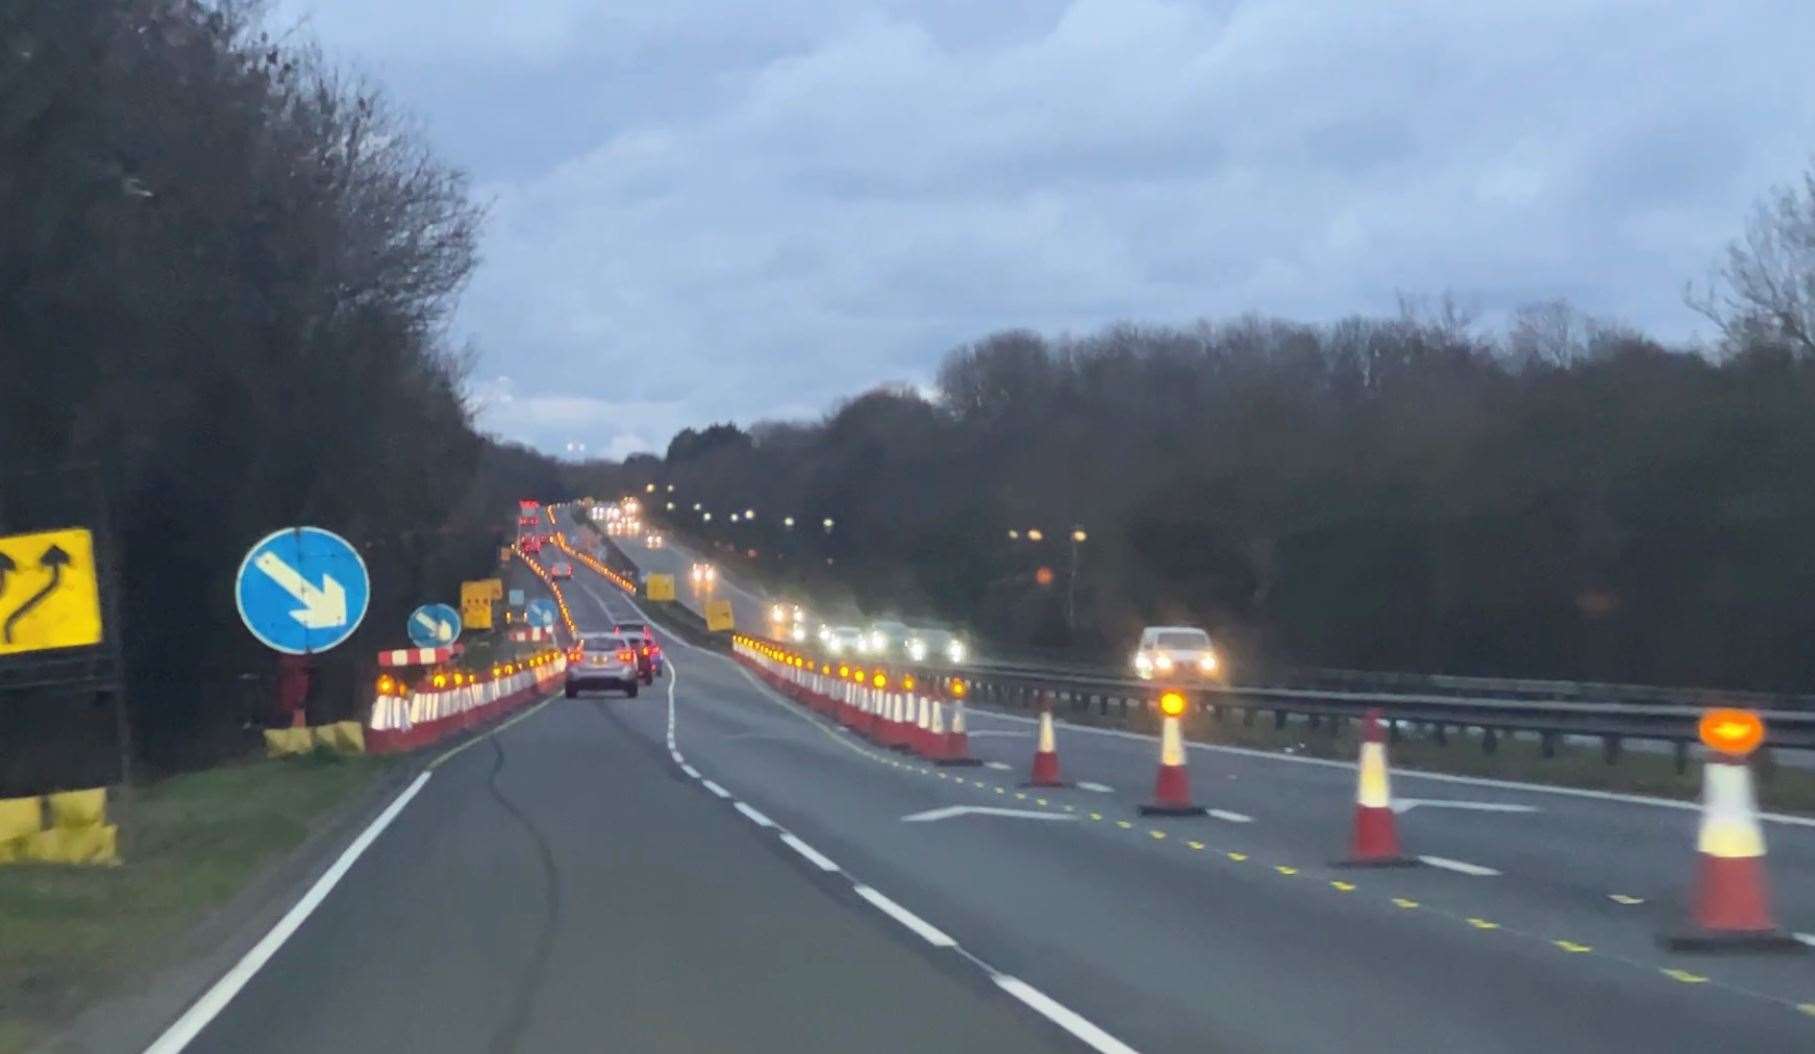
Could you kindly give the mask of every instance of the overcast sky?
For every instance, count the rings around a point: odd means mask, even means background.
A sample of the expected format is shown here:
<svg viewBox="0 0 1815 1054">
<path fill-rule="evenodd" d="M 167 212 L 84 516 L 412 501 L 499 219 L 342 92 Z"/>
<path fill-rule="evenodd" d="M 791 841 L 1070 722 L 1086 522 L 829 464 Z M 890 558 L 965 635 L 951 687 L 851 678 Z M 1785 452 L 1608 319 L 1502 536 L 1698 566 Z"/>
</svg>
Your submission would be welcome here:
<svg viewBox="0 0 1815 1054">
<path fill-rule="evenodd" d="M 1815 148 L 1815 6 L 1806 1 L 1516 0 L 1167 2 L 1163 0 L 766 0 L 762 4 L 695 0 L 278 0 L 274 22 L 301 25 L 334 57 L 381 82 L 492 205 L 482 262 L 456 324 L 483 352 L 474 384 L 486 430 L 558 453 L 572 441 L 599 455 L 661 449 L 682 425 L 813 415 L 878 382 L 926 383 L 948 347 L 1005 327 L 1081 333 L 1118 320 L 1180 323 L 1253 311 L 1308 320 L 1393 311 L 1395 292 L 1454 292 L 1490 321 L 1518 302 L 1558 296 L 1672 339 L 1691 336 L 1698 320 L 1681 306 L 1682 283 L 1702 276 L 1764 190 L 1797 177 Z"/>
</svg>

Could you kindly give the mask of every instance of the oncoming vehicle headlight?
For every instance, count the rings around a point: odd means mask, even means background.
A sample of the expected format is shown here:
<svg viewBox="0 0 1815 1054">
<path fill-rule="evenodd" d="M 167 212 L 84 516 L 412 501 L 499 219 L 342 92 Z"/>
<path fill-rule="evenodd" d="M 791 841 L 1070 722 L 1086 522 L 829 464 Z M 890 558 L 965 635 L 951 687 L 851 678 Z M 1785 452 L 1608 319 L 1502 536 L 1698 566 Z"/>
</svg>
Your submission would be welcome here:
<svg viewBox="0 0 1815 1054">
<path fill-rule="evenodd" d="M 1152 661 L 1148 655 L 1143 652 L 1135 655 L 1133 662 L 1134 666 L 1140 670 L 1149 670 L 1152 666 Z"/>
<path fill-rule="evenodd" d="M 954 663 L 961 663 L 965 660 L 966 650 L 963 642 L 952 641 L 947 650 L 949 660 Z"/>
<path fill-rule="evenodd" d="M 1217 661 L 1213 652 L 1207 651 L 1201 655 L 1198 663 L 1199 669 L 1204 673 L 1211 673 L 1215 671 L 1217 667 Z"/>
<path fill-rule="evenodd" d="M 1174 663 L 1170 657 L 1165 655 L 1161 655 L 1156 658 L 1156 665 L 1159 670 L 1164 671 L 1169 671 L 1173 669 Z"/>
<path fill-rule="evenodd" d="M 771 620 L 778 622 L 782 621 L 787 617 L 783 605 L 777 604 L 772 606 L 770 613 Z"/>
<path fill-rule="evenodd" d="M 925 643 L 918 639 L 912 639 L 907 642 L 906 649 L 911 659 L 917 662 L 924 661 L 927 651 Z"/>
</svg>

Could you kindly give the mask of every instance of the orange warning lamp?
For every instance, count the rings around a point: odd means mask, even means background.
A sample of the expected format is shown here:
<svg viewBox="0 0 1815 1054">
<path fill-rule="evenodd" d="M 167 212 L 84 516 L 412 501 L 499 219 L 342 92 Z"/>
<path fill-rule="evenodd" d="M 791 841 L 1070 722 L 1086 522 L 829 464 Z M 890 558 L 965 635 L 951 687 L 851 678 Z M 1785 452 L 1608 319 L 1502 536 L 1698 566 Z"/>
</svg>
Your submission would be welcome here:
<svg viewBox="0 0 1815 1054">
<path fill-rule="evenodd" d="M 838 677 L 843 678 L 849 676 L 850 670 L 849 666 L 845 664 L 841 664 L 838 668 Z"/>
<path fill-rule="evenodd" d="M 903 681 L 903 688 L 910 691 L 915 688 L 915 678 L 911 675 L 905 675 Z"/>
<path fill-rule="evenodd" d="M 1160 696 L 1159 705 L 1162 713 L 1169 717 L 1178 717 L 1184 714 L 1186 707 L 1186 699 L 1182 694 L 1174 691 L 1167 691 Z"/>
<path fill-rule="evenodd" d="M 967 693 L 967 683 L 961 679 L 953 678 L 950 684 L 950 694 L 955 698 L 962 699 Z"/>
<path fill-rule="evenodd" d="M 385 696 L 391 695 L 396 689 L 396 684 L 393 678 L 388 675 L 382 675 L 377 679 L 376 690 L 378 695 Z"/>
<path fill-rule="evenodd" d="M 1735 757 L 1745 757 L 1757 749 L 1763 742 L 1765 733 L 1764 724 L 1757 714 L 1751 711 L 1727 708 L 1715 708 L 1705 712 L 1699 723 L 1700 738 L 1710 749 Z"/>
<path fill-rule="evenodd" d="M 831 672 L 831 668 L 829 664 L 822 664 L 820 673 L 823 675 L 829 675 Z"/>
<path fill-rule="evenodd" d="M 877 672 L 874 676 L 872 682 L 875 688 L 880 689 L 886 689 L 888 682 L 887 677 L 881 672 Z"/>
<path fill-rule="evenodd" d="M 860 669 L 852 671 L 851 678 L 855 683 L 862 684 L 865 679 L 865 673 Z"/>
</svg>

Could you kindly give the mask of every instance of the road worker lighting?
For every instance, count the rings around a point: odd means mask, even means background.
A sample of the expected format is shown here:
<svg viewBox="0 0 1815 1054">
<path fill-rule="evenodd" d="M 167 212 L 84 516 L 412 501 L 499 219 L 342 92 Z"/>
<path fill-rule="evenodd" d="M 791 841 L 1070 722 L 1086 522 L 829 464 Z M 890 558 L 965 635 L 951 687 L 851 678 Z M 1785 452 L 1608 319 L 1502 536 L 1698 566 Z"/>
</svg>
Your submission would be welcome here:
<svg viewBox="0 0 1815 1054">
<path fill-rule="evenodd" d="M 850 668 L 846 664 L 841 664 L 838 668 L 838 675 L 841 679 L 849 676 Z"/>
<path fill-rule="evenodd" d="M 1765 734 L 1764 724 L 1757 714 L 1750 711 L 1726 708 L 1717 708 L 1706 711 L 1699 723 L 1699 733 L 1703 743 L 1713 750 L 1735 757 L 1743 757 L 1750 754 L 1762 744 Z"/>
<path fill-rule="evenodd" d="M 954 679 L 950 684 L 950 692 L 953 697 L 961 699 L 966 696 L 968 689 L 966 682 L 960 679 Z"/>
<path fill-rule="evenodd" d="M 1159 702 L 1160 708 L 1165 715 L 1171 717 L 1181 716 L 1186 711 L 1186 698 L 1179 692 L 1166 692 L 1161 695 Z"/>
<path fill-rule="evenodd" d="M 437 688 L 447 687 L 447 678 L 445 674 L 437 673 L 432 678 L 432 685 Z"/>
<path fill-rule="evenodd" d="M 885 674 L 879 672 L 874 675 L 872 682 L 873 686 L 878 689 L 886 689 L 888 684 L 888 680 Z"/>
<path fill-rule="evenodd" d="M 377 695 L 386 696 L 393 694 L 396 690 L 397 685 L 394 679 L 388 675 L 381 675 L 377 680 L 376 687 Z"/>
<path fill-rule="evenodd" d="M 903 678 L 903 689 L 911 691 L 915 688 L 915 677 L 908 675 Z"/>
</svg>

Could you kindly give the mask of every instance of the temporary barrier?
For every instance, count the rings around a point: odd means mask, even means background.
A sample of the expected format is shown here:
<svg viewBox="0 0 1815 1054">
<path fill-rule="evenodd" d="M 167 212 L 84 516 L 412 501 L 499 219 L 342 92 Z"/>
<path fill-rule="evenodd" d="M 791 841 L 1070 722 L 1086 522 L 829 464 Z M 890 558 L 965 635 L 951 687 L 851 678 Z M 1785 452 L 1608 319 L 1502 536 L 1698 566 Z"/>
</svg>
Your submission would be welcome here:
<svg viewBox="0 0 1815 1054">
<path fill-rule="evenodd" d="M 1051 710 L 1043 708 L 1040 713 L 1037 742 L 1030 777 L 1026 785 L 1033 787 L 1061 787 L 1065 785 L 1061 777 Z"/>
<path fill-rule="evenodd" d="M 1363 718 L 1363 741 L 1360 746 L 1351 850 L 1349 858 L 1336 862 L 1342 866 L 1386 867 L 1418 865 L 1421 860 L 1403 855 L 1396 827 L 1396 817 L 1391 807 L 1390 776 L 1380 710 L 1372 709 Z"/>
<path fill-rule="evenodd" d="M 1160 708 L 1163 715 L 1160 762 L 1152 801 L 1139 807 L 1140 813 L 1148 815 L 1200 815 L 1206 812 L 1205 808 L 1192 802 L 1180 720 L 1186 706 L 1183 696 L 1175 692 L 1165 692 L 1160 699 Z"/>
<path fill-rule="evenodd" d="M 521 706 L 544 696 L 566 670 L 566 656 L 559 652 L 545 652 L 529 659 L 500 665 L 488 676 L 460 671 L 426 676 L 424 683 L 412 686 L 402 679 L 381 676 L 362 744 L 369 754 L 397 753 L 417 749 L 458 731 L 486 724 Z"/>
<path fill-rule="evenodd" d="M 107 822 L 105 787 L 56 792 L 39 796 L 0 800 L 0 863 L 118 864 L 117 826 Z"/>
</svg>

